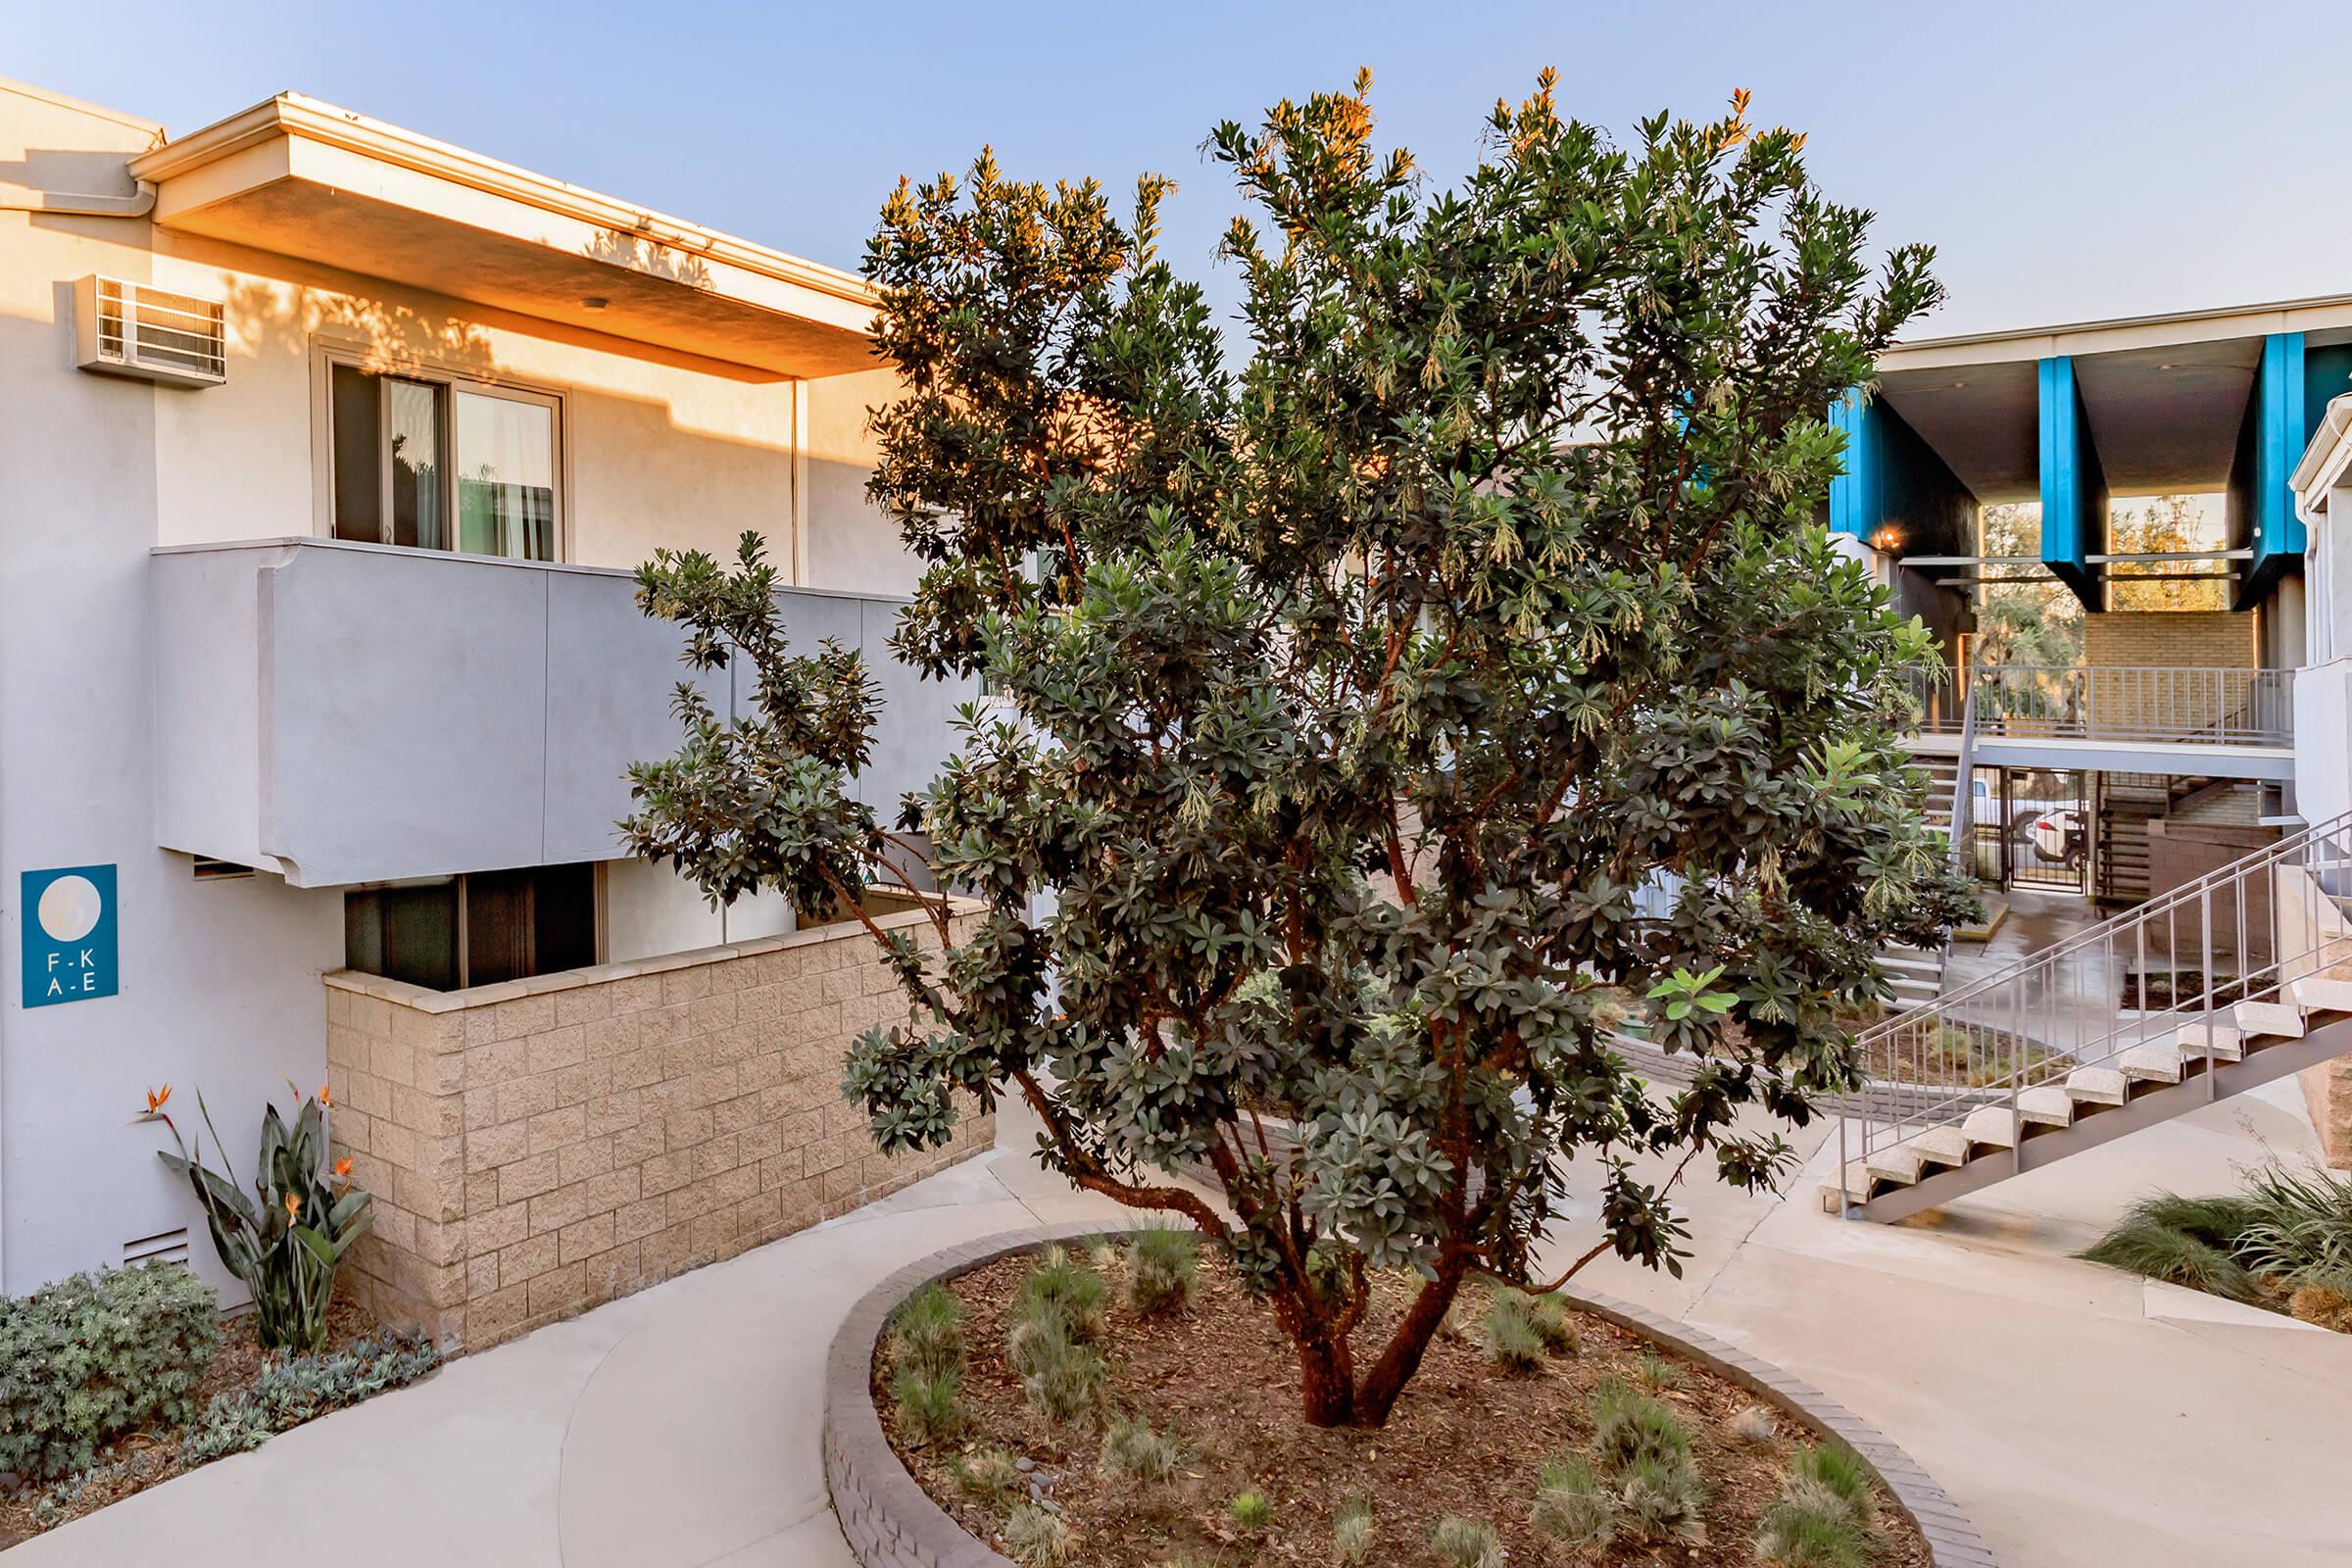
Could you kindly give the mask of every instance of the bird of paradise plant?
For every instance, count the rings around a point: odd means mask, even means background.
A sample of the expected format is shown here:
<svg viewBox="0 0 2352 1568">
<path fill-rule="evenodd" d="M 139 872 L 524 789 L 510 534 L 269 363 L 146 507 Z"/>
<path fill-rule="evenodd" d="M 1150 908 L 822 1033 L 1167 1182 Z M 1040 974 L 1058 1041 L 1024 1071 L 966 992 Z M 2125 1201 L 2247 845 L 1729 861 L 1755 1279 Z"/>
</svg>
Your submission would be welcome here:
<svg viewBox="0 0 2352 1568">
<path fill-rule="evenodd" d="M 205 1212 L 214 1245 L 222 1264 L 247 1287 L 255 1303 L 258 1339 L 264 1348 L 317 1352 L 324 1346 L 337 1267 L 350 1245 L 372 1225 L 372 1195 L 351 1187 L 348 1157 L 323 1170 L 331 1097 L 324 1086 L 305 1102 L 289 1129 L 273 1104 L 266 1106 L 253 1199 L 242 1189 L 200 1093 L 196 1102 L 222 1168 L 217 1173 L 202 1160 L 203 1135 L 198 1135 L 192 1152 L 167 1109 L 172 1088 L 147 1091 L 145 1110 L 134 1121 L 160 1122 L 170 1130 L 179 1152 L 158 1152 L 166 1165 L 189 1180 Z"/>
</svg>

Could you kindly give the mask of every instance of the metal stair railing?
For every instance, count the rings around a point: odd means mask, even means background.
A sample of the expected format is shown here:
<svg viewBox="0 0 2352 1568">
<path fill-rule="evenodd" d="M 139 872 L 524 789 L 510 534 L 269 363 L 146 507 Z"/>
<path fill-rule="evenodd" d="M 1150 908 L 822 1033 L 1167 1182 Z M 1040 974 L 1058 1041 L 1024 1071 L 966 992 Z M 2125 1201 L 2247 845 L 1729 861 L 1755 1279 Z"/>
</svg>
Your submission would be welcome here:
<svg viewBox="0 0 2352 1568">
<path fill-rule="evenodd" d="M 2022 1147 L 2025 1131 L 2019 1097 L 2034 1088 L 2062 1085 L 2078 1068 L 2116 1068 L 2126 1053 L 2146 1045 L 2178 1046 L 2184 1066 L 2201 1065 L 2209 1088 L 2232 1008 L 2242 1003 L 2283 1002 L 2292 983 L 2352 959 L 2352 811 L 2303 829 L 1923 1006 L 1887 1018 L 1857 1037 L 1868 1081 L 1845 1101 L 1839 1126 L 1839 1184 L 1847 1210 L 1869 1197 L 1867 1176 L 1856 1192 L 1849 1173 L 1874 1155 L 1991 1104 L 2007 1107 L 2012 1148 Z"/>
</svg>

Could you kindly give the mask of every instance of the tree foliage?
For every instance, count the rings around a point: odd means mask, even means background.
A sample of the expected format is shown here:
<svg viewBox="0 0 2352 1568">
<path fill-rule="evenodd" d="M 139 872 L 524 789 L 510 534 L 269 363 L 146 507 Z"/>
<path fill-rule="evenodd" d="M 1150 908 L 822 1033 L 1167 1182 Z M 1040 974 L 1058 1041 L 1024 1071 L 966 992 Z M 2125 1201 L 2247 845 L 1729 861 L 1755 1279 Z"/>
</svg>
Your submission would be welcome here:
<svg viewBox="0 0 2352 1568">
<path fill-rule="evenodd" d="M 637 771 L 636 849 L 672 858 L 714 898 L 779 885 L 801 900 L 852 900 L 926 842 L 937 877 L 981 906 L 931 948 L 877 929 L 906 993 L 907 1020 L 860 1039 L 845 1077 L 886 1150 L 937 1146 L 964 1097 L 1018 1094 L 1044 1123 L 1039 1157 L 1085 1189 L 1190 1217 L 1234 1255 L 1296 1347 L 1304 1415 L 1313 1423 L 1383 1423 L 1467 1276 L 1526 1280 L 1577 1168 L 1596 1184 L 1604 1250 L 1671 1268 L 1686 1233 L 1645 1155 L 1752 1188 L 1786 1168 L 1786 1144 L 1735 1121 L 1749 1106 L 1797 1123 L 1858 1072 L 1837 1011 L 1880 997 L 1879 944 L 1935 940 L 1963 902 L 1896 731 L 1928 641 L 1815 522 L 1842 449 L 1823 414 L 1900 325 L 1937 298 L 1922 247 L 1864 262 L 1869 214 L 1829 201 L 1804 176 L 1801 136 L 1745 120 L 1645 120 L 1626 145 L 1558 113 L 1548 72 L 1528 100 L 1493 110 L 1480 165 L 1455 188 L 1429 191 L 1407 154 L 1376 151 L 1367 81 L 1214 129 L 1206 148 L 1247 199 L 1222 245 L 1245 284 L 1238 344 L 1155 247 L 1158 178 L 1122 215 L 1095 183 L 1016 183 L 992 160 L 891 195 L 865 259 L 904 393 L 871 418 L 882 456 L 870 488 L 925 569 L 892 646 L 928 676 L 988 682 L 942 775 L 889 835 L 845 787 L 873 715 L 870 688 L 849 655 L 783 650 L 755 538 L 737 569 L 664 554 L 641 575 L 648 610 L 691 624 L 700 662 L 740 645 L 760 675 L 758 711 L 729 727 L 685 694 L 682 755 Z M 1694 1059 L 1687 1089 L 1637 1077 L 1594 1013 L 1608 987 L 1645 997 L 1653 1039 Z M 1400 1319 L 1368 1332 L 1370 1275 L 1405 1269 L 1421 1282 Z M 1157 1173 L 1190 1160 L 1216 1171 L 1230 1215 Z M 1265 1134 L 1271 1116 L 1298 1124 L 1295 1158 Z"/>
</svg>

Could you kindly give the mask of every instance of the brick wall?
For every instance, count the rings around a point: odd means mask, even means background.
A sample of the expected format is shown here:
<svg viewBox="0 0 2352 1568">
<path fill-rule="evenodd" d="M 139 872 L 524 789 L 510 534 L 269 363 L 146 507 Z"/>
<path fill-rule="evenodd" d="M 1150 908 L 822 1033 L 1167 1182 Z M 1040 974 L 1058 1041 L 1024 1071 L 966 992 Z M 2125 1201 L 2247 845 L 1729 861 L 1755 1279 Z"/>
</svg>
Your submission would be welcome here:
<svg viewBox="0 0 2352 1568">
<path fill-rule="evenodd" d="M 2275 687 L 2252 678 L 2212 672 L 2256 669 L 2255 614 L 2224 612 L 2119 612 L 2084 615 L 2084 691 L 2080 695 L 2087 732 L 2150 738 L 2187 737 L 2225 721 L 2233 729 L 2283 721 L 2282 701 Z"/>
<path fill-rule="evenodd" d="M 929 1155 L 887 1158 L 873 1150 L 862 1113 L 840 1099 L 843 1058 L 854 1037 L 870 1025 L 903 1015 L 904 1005 L 863 928 L 852 924 L 448 994 L 345 971 L 326 975 L 327 1051 L 336 1153 L 352 1157 L 354 1181 L 376 1196 L 374 1228 L 347 1259 L 344 1282 L 382 1321 L 421 1324 L 449 1345 L 479 1348 L 848 1210 L 989 1146 L 994 1117 L 963 1116 L 953 1146 Z M 927 949 L 938 945 L 927 915 L 912 911 L 879 917 L 882 927 L 914 926 Z"/>
<path fill-rule="evenodd" d="M 2084 663 L 2095 666 L 2257 668 L 2254 613 L 2223 612 L 2112 612 L 2087 613 L 2084 617 Z"/>
</svg>

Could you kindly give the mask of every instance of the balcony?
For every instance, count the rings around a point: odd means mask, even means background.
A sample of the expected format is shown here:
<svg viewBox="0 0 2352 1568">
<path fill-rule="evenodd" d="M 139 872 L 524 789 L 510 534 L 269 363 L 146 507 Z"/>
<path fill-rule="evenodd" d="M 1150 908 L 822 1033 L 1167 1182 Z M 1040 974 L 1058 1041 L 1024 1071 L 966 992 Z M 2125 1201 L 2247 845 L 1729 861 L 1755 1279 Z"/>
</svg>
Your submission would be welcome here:
<svg viewBox="0 0 2352 1568">
<path fill-rule="evenodd" d="M 679 628 L 642 615 L 628 572 L 303 538 L 158 549 L 151 556 L 158 842 L 165 848 L 279 872 L 294 886 L 330 886 L 620 857 L 614 824 L 628 809 L 627 766 L 675 752 L 680 732 L 668 706 L 683 667 Z M 902 793 L 927 785 L 948 749 L 948 722 L 966 690 L 917 679 L 886 648 L 897 601 L 790 589 L 778 596 L 796 648 L 829 637 L 862 651 L 885 704 L 873 760 L 858 782 L 858 797 L 888 811 Z M 748 708 L 750 676 L 740 668 L 697 677 L 721 713 Z"/>
<path fill-rule="evenodd" d="M 1922 712 L 1918 750 L 1957 755 L 1973 710 L 1975 762 L 1984 765 L 2105 769 L 2277 780 L 2293 776 L 2295 670 L 2230 667 L 1978 664 L 1965 670 L 1960 684 L 1916 676 L 1914 692 Z"/>
</svg>

